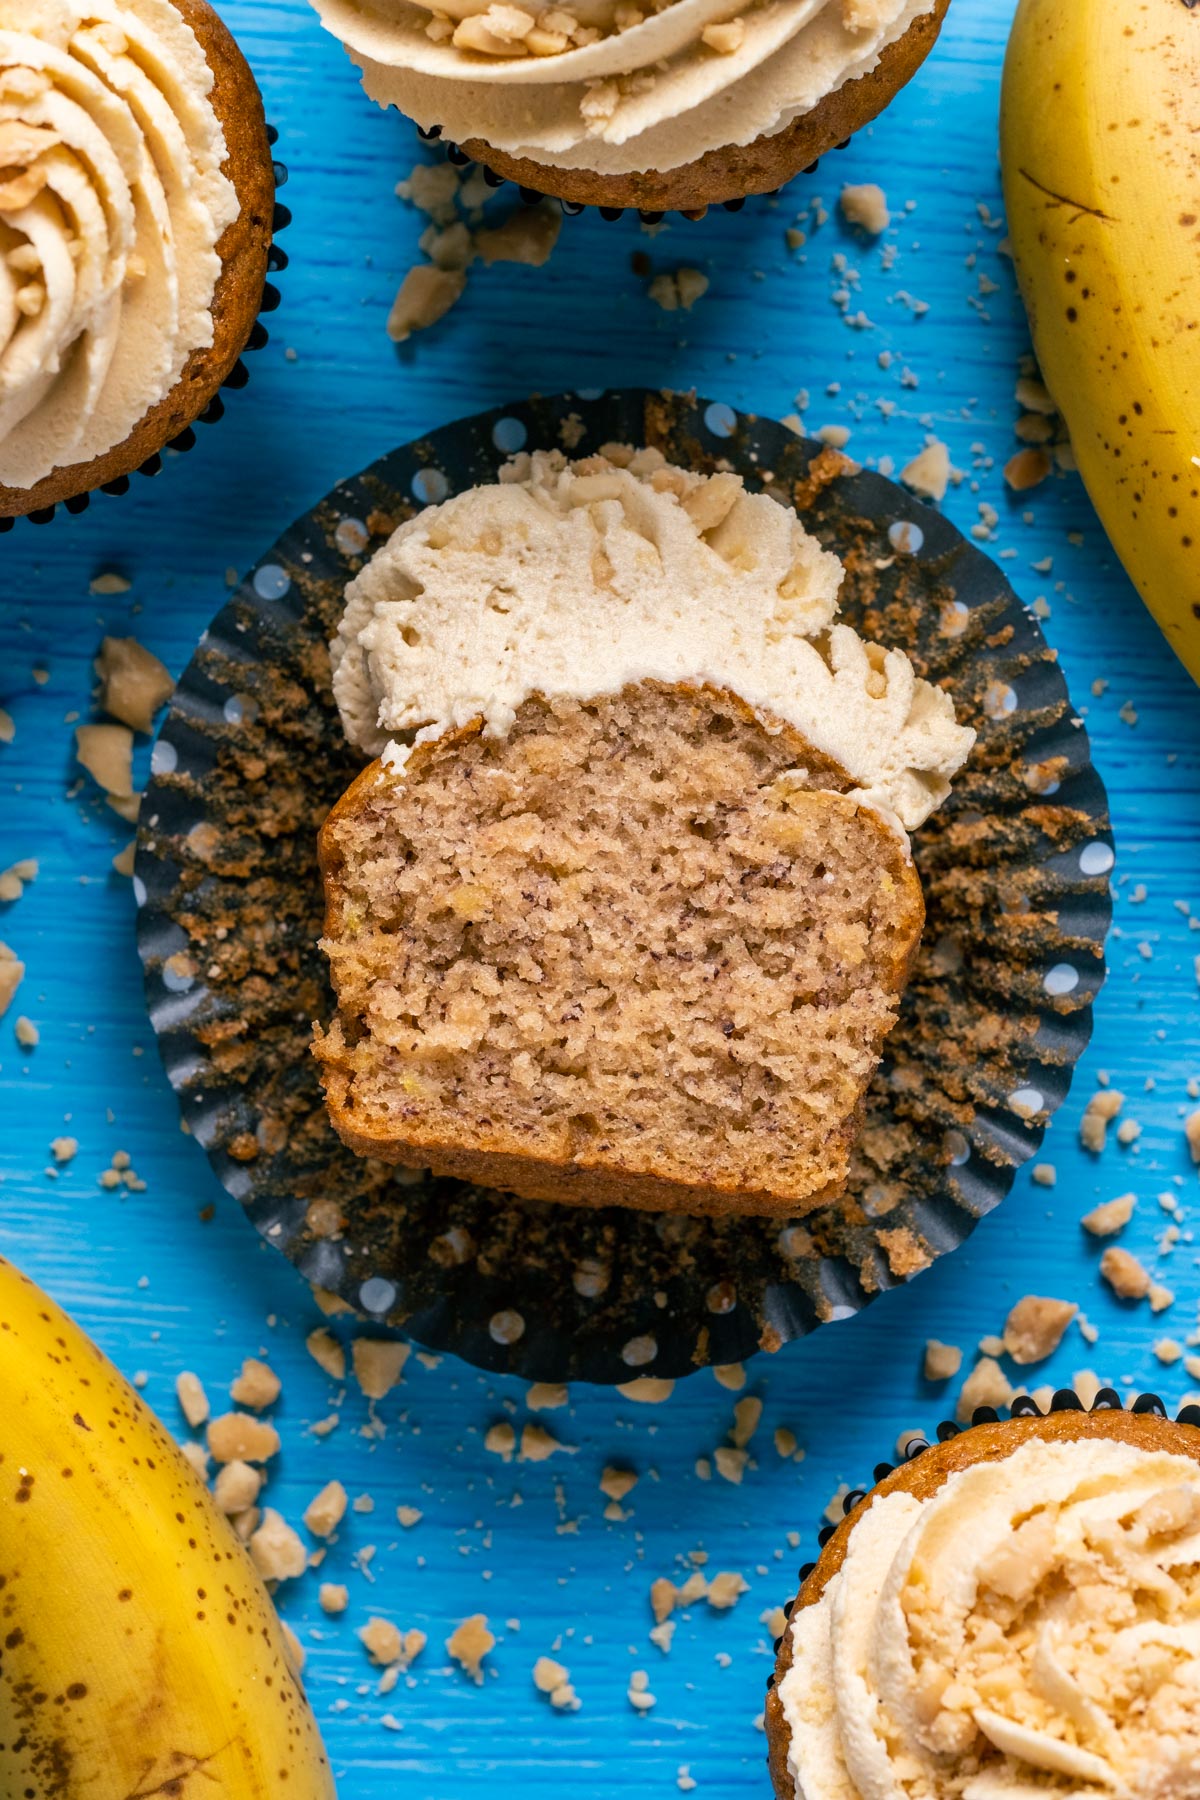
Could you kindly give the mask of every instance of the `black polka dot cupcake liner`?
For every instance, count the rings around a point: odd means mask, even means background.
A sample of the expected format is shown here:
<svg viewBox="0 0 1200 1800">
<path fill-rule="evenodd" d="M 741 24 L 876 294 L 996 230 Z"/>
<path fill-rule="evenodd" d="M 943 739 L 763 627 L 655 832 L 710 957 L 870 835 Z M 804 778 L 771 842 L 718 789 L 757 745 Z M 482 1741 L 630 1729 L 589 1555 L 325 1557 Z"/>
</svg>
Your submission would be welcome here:
<svg viewBox="0 0 1200 1800">
<path fill-rule="evenodd" d="M 600 205 L 571 200 L 548 194 L 537 188 L 517 184 L 485 163 L 478 161 L 459 145 L 445 138 L 442 126 L 434 125 L 427 128 L 415 127 L 418 136 L 423 142 L 441 147 L 450 163 L 465 173 L 478 166 L 486 183 L 493 190 L 514 186 L 522 204 L 536 206 L 548 199 L 554 200 L 565 217 L 575 217 L 585 213 L 594 213 L 607 222 L 616 222 L 632 211 L 643 225 L 655 225 L 668 218 L 679 218 L 699 223 L 711 209 L 737 213 L 743 210 L 749 199 L 773 200 L 800 175 L 809 176 L 817 172 L 825 158 L 817 158 L 790 178 L 783 186 L 757 194 L 739 196 L 693 209 L 650 209 Z M 832 147 L 837 152 L 846 150 L 853 140 L 849 136 Z"/>
<path fill-rule="evenodd" d="M 1104 976 L 1113 853 L 1105 795 L 1055 657 L 997 566 L 945 519 L 894 484 L 773 423 L 694 396 L 627 390 L 541 397 L 455 423 L 394 451 L 335 489 L 280 537 L 217 614 L 180 681 L 157 743 L 142 811 L 134 886 L 149 1014 L 186 1126 L 262 1235 L 314 1282 L 367 1316 L 483 1367 L 531 1378 L 616 1383 L 738 1361 L 848 1317 L 957 1247 L 1005 1195 L 1067 1092 Z M 703 470 L 726 466 L 803 513 L 807 527 L 846 562 L 841 616 L 870 637 L 907 647 L 920 674 L 947 687 L 979 741 L 949 800 L 913 837 L 928 908 L 923 946 L 869 1101 L 849 1186 L 842 1200 L 793 1221 L 701 1218 L 537 1203 L 357 1158 L 330 1127 L 309 1045 L 312 1019 L 331 1016 L 315 839 L 325 816 L 362 764 L 345 743 L 330 689 L 327 648 L 349 580 L 403 518 L 470 485 L 490 481 L 513 451 L 562 445 L 584 455 L 613 440 L 657 445 L 670 460 Z"/>
<path fill-rule="evenodd" d="M 24 521 L 37 527 L 51 523 L 58 514 L 78 515 L 88 510 L 96 493 L 120 497 L 129 491 L 135 477 L 153 478 L 161 473 L 167 453 L 187 453 L 197 442 L 197 427 L 209 427 L 221 421 L 225 411 L 224 394 L 245 388 L 251 377 L 245 357 L 265 347 L 271 339 L 262 317 L 275 312 L 282 300 L 281 290 L 270 277 L 282 274 L 288 266 L 288 256 L 276 240 L 292 220 L 291 210 L 276 198 L 272 218 L 272 242 L 268 250 L 266 279 L 257 317 L 241 354 L 204 411 L 160 451 L 155 453 L 132 472 L 50 506 L 12 517 L 0 517 L 0 536 Z M 276 195 L 289 181 L 287 166 L 276 159 L 273 164 Z M 278 139 L 277 127 L 267 124 L 267 140 L 273 147 Z"/>
</svg>

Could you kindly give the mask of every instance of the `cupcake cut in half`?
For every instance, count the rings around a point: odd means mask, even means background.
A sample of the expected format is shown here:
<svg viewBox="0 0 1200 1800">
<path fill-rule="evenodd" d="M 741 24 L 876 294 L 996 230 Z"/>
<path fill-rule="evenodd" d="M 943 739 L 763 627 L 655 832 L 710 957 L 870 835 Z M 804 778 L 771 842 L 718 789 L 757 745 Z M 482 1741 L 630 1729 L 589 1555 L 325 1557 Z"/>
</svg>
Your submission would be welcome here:
<svg viewBox="0 0 1200 1800">
<path fill-rule="evenodd" d="M 1200 1793 L 1200 1429 L 1147 1412 L 1125 1413 L 1117 1407 L 1088 1414 L 1073 1410 L 978 1424 L 893 1471 L 843 1520 L 801 1588 L 782 1639 L 766 1712 L 770 1767 L 777 1800 L 1194 1800 Z"/>
<path fill-rule="evenodd" d="M 0 0 L 0 518 L 19 516 L 67 501 L 127 475 L 164 448 L 206 409 L 247 343 L 262 299 L 271 229 L 275 177 L 260 97 L 249 68 L 223 23 L 205 0 Z"/>
<path fill-rule="evenodd" d="M 312 0 L 321 18 L 361 68 L 366 92 L 381 105 L 395 105 L 427 131 L 435 127 L 497 173 L 530 188 L 576 203 L 687 211 L 777 188 L 873 118 L 914 74 L 935 43 L 949 0 L 660 0 L 565 0 L 547 5 L 518 0 Z"/>
<path fill-rule="evenodd" d="M 862 1105 L 919 940 L 924 906 L 906 835 L 944 796 L 972 741 L 946 695 L 917 679 L 905 654 L 868 645 L 835 620 L 842 565 L 805 532 L 793 512 L 726 473 L 705 478 L 616 446 L 574 465 L 555 452 L 516 458 L 499 484 L 466 492 L 405 524 L 352 584 L 333 654 L 335 692 L 350 741 L 378 755 L 335 808 L 321 834 L 328 952 L 338 1013 L 314 1041 L 334 1128 L 357 1152 L 544 1199 L 703 1213 L 802 1213 L 842 1189 Z"/>
</svg>

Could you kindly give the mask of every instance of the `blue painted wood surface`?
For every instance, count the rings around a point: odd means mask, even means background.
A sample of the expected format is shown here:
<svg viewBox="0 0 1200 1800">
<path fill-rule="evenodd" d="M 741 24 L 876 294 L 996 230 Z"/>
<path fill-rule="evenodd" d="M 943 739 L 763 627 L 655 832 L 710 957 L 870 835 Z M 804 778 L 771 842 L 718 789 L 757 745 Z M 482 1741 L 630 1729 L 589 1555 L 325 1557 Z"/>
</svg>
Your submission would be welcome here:
<svg viewBox="0 0 1200 1800">
<path fill-rule="evenodd" d="M 1026 328 L 1005 256 L 995 146 L 999 69 L 1013 0 L 957 0 L 931 63 L 874 129 L 777 199 L 644 235 L 634 221 L 569 220 L 548 267 L 478 270 L 455 313 L 397 353 L 383 332 L 388 307 L 423 224 L 392 193 L 422 151 L 410 126 L 364 101 L 349 65 L 300 0 L 230 0 L 222 7 L 259 74 L 292 176 L 284 304 L 224 422 L 154 481 L 41 531 L 24 524 L 0 542 L 0 697 L 17 730 L 0 752 L 0 866 L 36 856 L 39 880 L 0 917 L 0 934 L 29 965 L 19 1000 L 0 1027 L 0 1245 L 68 1305 L 177 1429 L 173 1376 L 195 1368 L 218 1402 L 245 1355 L 265 1352 L 285 1382 L 269 1499 L 292 1521 L 331 1475 L 375 1506 L 351 1517 L 321 1574 L 352 1590 L 344 1619 L 322 1617 L 313 1575 L 284 1589 L 280 1606 L 309 1650 L 308 1683 L 346 1799 L 466 1800 L 483 1782 L 493 1794 L 673 1794 L 685 1767 L 703 1796 L 766 1793 L 759 1714 L 771 1650 L 763 1613 L 787 1597 L 834 1486 L 864 1479 L 903 1426 L 936 1423 L 948 1401 L 919 1375 L 926 1336 L 972 1347 L 1026 1290 L 1078 1300 L 1101 1333 L 1091 1348 L 1073 1331 L 1039 1380 L 1066 1381 L 1077 1368 L 1177 1398 L 1193 1383 L 1155 1358 L 1154 1340 L 1195 1331 L 1200 1290 L 1191 1222 L 1199 1195 L 1181 1124 L 1200 1059 L 1195 963 L 1200 937 L 1200 750 L 1197 697 L 1115 564 L 1076 478 L 1060 478 L 1013 502 L 1002 483 Z M 377 1411 L 387 1431 L 369 1436 L 363 1400 L 337 1396 L 303 1349 L 319 1312 L 291 1269 L 261 1246 L 184 1135 L 143 1014 L 129 885 L 108 868 L 128 834 L 73 767 L 71 719 L 90 717 L 91 663 L 103 631 L 137 634 L 177 672 L 226 591 L 226 581 L 340 476 L 436 423 L 526 393 L 639 382 L 691 387 L 778 416 L 809 391 L 808 425 L 848 424 L 853 455 L 906 462 L 934 429 L 967 477 L 944 504 L 965 529 L 990 505 L 999 515 L 991 547 L 1027 601 L 1039 596 L 1111 795 L 1119 852 L 1110 976 L 1072 1098 L 1047 1135 L 1058 1186 L 1034 1187 L 1027 1174 L 966 1248 L 859 1319 L 747 1368 L 745 1389 L 765 1403 L 741 1486 L 695 1473 L 728 1432 L 735 1395 L 701 1373 L 657 1409 L 578 1389 L 568 1410 L 541 1416 L 573 1451 L 540 1465 L 504 1464 L 482 1444 L 490 1424 L 527 1418 L 522 1385 L 489 1380 L 450 1360 L 420 1364 Z M 1097 1280 L 1098 1249 L 1077 1224 L 1087 1206 L 1129 1190 L 1140 1203 L 1126 1240 L 1178 1294 L 1162 1317 L 1117 1303 Z M 688 1614 L 666 1656 L 648 1640 L 650 1580 L 683 1570 L 692 1551 L 750 1584 L 735 1610 Z M 428 1649 L 393 1694 L 381 1698 L 354 1629 L 372 1612 L 428 1633 Z M 1124 1091 L 1141 1137 L 1096 1161 L 1078 1147 L 1078 1117 L 1102 1070 Z M 640 250 L 660 269 L 701 266 L 712 285 L 690 314 L 659 312 L 629 261 Z M 881 244 L 845 230 L 833 207 L 842 180 L 880 180 L 895 218 Z M 450 1665 L 442 1644 L 458 1620 L 482 1610 L 500 1640 L 479 1690 Z M 554 1715 L 530 1679 L 540 1653 L 568 1665 L 582 1709 Z M 623 1521 L 605 1521 L 597 1479 L 610 1461 L 639 1471 Z M 109 1193 L 96 1180 L 118 1149 L 128 1150 L 145 1191 Z M 640 1717 L 626 1698 L 632 1671 L 646 1670 L 656 1706 Z M 78 1157 L 54 1174 L 48 1144 L 64 1132 L 79 1138 Z M 771 1445 L 776 1426 L 794 1430 L 808 1455 L 784 1462 Z M 98 598 L 88 582 L 108 569 L 130 578 L 129 593 Z M 1163 1192 L 1180 1206 L 1181 1241 L 1165 1252 Z M 39 1047 L 20 1051 L 12 1027 L 18 1011 L 39 1024 Z M 806 210 L 807 245 L 789 250 L 783 233 Z M 336 1408 L 342 1423 L 324 1440 L 308 1429 Z M 421 1523 L 402 1530 L 396 1505 L 419 1507 Z M 355 1563 L 374 1544 L 369 1580 Z"/>
</svg>

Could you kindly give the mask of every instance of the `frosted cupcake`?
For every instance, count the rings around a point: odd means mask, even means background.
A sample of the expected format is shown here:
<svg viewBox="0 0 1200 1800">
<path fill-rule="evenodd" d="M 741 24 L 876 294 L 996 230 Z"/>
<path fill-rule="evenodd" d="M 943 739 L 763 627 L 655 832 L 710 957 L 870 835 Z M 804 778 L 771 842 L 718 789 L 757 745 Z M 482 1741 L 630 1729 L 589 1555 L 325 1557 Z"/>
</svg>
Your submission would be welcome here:
<svg viewBox="0 0 1200 1800">
<path fill-rule="evenodd" d="M 936 39 L 949 0 L 650 0 L 371 0 L 312 0 L 325 27 L 340 38 L 362 71 L 365 90 L 381 105 L 395 105 L 427 132 L 438 131 L 501 176 L 566 201 L 655 211 L 696 209 L 775 189 L 878 114 L 921 64 Z"/>
<path fill-rule="evenodd" d="M 783 1638 L 766 1716 L 772 1777 L 779 1800 L 1195 1800 L 1200 1790 L 1200 1432 L 1194 1425 L 1116 1410 L 988 1422 L 932 1448 L 884 1479 L 838 1528 L 802 1587 Z"/>
<path fill-rule="evenodd" d="M 141 467 L 205 411 L 247 344 L 264 294 L 275 177 L 260 96 L 245 59 L 206 0 L 0 0 L 0 521 L 68 503 Z"/>
</svg>

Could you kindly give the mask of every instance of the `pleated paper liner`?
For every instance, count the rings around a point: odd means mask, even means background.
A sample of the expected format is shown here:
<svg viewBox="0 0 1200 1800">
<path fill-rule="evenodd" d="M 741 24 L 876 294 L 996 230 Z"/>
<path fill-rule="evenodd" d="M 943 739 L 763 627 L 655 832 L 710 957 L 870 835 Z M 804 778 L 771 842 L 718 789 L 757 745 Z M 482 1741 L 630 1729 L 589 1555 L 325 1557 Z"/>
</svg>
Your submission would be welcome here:
<svg viewBox="0 0 1200 1800">
<path fill-rule="evenodd" d="M 586 203 L 547 193 L 538 188 L 516 184 L 484 162 L 478 161 L 466 150 L 444 138 L 441 126 L 415 127 L 420 140 L 444 148 L 447 160 L 465 175 L 478 166 L 488 187 L 495 191 L 514 185 L 521 201 L 525 206 L 535 206 L 548 199 L 556 201 L 564 217 L 575 217 L 591 211 L 607 222 L 614 222 L 633 210 L 642 224 L 653 225 L 674 217 L 693 222 L 701 222 L 711 209 L 739 213 L 750 199 L 774 200 L 798 178 L 815 174 L 826 157 L 833 152 L 847 150 L 854 138 L 846 137 L 773 189 L 712 201 L 702 206 L 688 209 L 666 208 L 649 209 Z"/>
<path fill-rule="evenodd" d="M 1092 1002 L 1103 980 L 1112 854 L 1105 795 L 1053 653 L 996 566 L 944 519 L 896 486 L 779 426 L 694 397 L 634 390 L 540 398 L 455 423 L 395 451 L 334 490 L 281 537 L 217 615 L 179 684 L 153 757 L 153 778 L 142 806 L 135 883 L 149 1014 L 187 1126 L 260 1231 L 312 1281 L 368 1316 L 484 1367 L 535 1378 L 613 1383 L 736 1361 L 847 1317 L 956 1247 L 1009 1190 L 1016 1168 L 1036 1150 L 1090 1034 Z M 311 1020 L 330 1016 L 316 847 L 319 824 L 361 765 L 344 741 L 330 689 L 327 648 L 349 579 L 404 517 L 471 484 L 490 481 L 514 450 L 565 445 L 584 455 L 613 440 L 658 445 L 669 459 L 702 470 L 731 466 L 790 505 L 847 566 L 841 616 L 873 638 L 908 647 L 920 672 L 947 686 L 980 739 L 951 799 L 914 838 L 929 913 L 922 952 L 875 1084 L 847 1197 L 796 1222 L 706 1219 L 535 1203 L 358 1159 L 329 1127 L 309 1041 Z"/>
<path fill-rule="evenodd" d="M 263 295 L 253 327 L 239 357 L 202 413 L 170 442 L 132 471 L 63 501 L 20 515 L 0 518 L 0 535 L 11 530 L 23 520 L 35 526 L 50 524 L 59 512 L 77 516 L 88 509 L 96 493 L 120 497 L 128 492 L 134 476 L 151 478 L 161 473 L 167 451 L 186 453 L 196 443 L 196 427 L 216 424 L 225 414 L 224 394 L 246 387 L 251 375 L 244 357 L 265 347 L 271 339 L 261 316 L 276 311 L 282 299 L 281 291 L 269 278 L 264 284 Z M 288 257 L 276 240 L 291 222 L 292 213 L 277 199 L 272 214 L 272 239 L 267 258 L 267 276 L 280 274 L 288 267 Z M 276 194 L 288 182 L 288 169 L 277 159 L 273 165 Z M 267 124 L 267 140 L 273 147 L 278 139 L 277 127 Z"/>
</svg>

